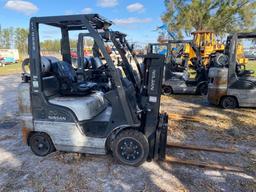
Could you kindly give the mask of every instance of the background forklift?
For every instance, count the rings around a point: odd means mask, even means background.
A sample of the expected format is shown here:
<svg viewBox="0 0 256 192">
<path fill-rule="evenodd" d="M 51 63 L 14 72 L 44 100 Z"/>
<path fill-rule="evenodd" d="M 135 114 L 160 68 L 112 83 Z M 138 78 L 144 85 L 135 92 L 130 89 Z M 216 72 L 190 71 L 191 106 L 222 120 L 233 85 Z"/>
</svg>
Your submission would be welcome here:
<svg viewBox="0 0 256 192">
<path fill-rule="evenodd" d="M 102 37 L 108 37 L 111 39 L 111 33 L 108 28 L 111 26 L 111 22 L 96 14 L 89 14 L 85 15 L 56 16 L 48 17 L 35 17 L 30 19 L 29 43 L 30 81 L 21 83 L 19 89 L 19 102 L 22 124 L 23 141 L 27 143 L 35 154 L 40 156 L 44 156 L 56 150 L 95 154 L 105 154 L 110 151 L 117 161 L 129 165 L 138 166 L 146 160 L 158 159 L 164 159 L 167 136 L 168 115 L 159 113 L 161 89 L 164 61 L 162 56 L 154 54 L 150 54 L 145 57 L 144 62 L 143 79 L 140 80 L 141 84 L 137 84 L 128 78 L 135 79 L 133 70 L 131 71 L 132 66 L 128 63 L 124 63 L 126 70 L 124 70 L 124 75 L 118 71 L 107 51 Z M 95 43 L 101 52 L 106 62 L 106 73 L 110 77 L 111 89 L 105 93 L 96 89 L 98 82 L 79 80 L 77 72 L 71 65 L 71 60 L 69 38 L 69 31 L 82 31 L 86 32 L 88 36 L 92 37 Z M 60 30 L 62 35 L 61 46 L 62 61 L 53 57 L 40 56 L 39 26 L 46 25 L 53 26 Z M 100 58 L 94 57 L 93 61 L 102 66 Z M 106 34 L 103 36 L 102 31 Z"/>
<path fill-rule="evenodd" d="M 199 50 L 195 47 L 192 41 L 184 40 L 169 40 L 168 43 L 160 44 L 149 44 L 148 53 L 160 53 L 164 51 L 166 58 L 166 62 L 163 80 L 162 94 L 166 95 L 175 94 L 194 94 L 205 95 L 207 94 L 208 76 L 207 68 L 201 62 L 201 58 Z M 191 77 L 190 69 L 195 71 L 195 77 Z"/>
<path fill-rule="evenodd" d="M 102 38 L 106 43 L 110 43 L 112 45 L 107 45 L 110 49 L 111 54 L 113 51 L 116 56 L 114 61 L 116 65 L 121 67 L 128 80 L 132 82 L 135 86 L 135 89 L 140 90 L 141 81 L 143 77 L 142 67 L 133 51 L 132 47 L 131 47 L 126 39 L 126 35 L 118 31 L 108 31 L 108 33 L 103 32 L 99 33 Z M 95 74 L 95 72 L 102 74 L 102 70 L 98 70 L 99 66 L 95 65 L 94 62 L 90 62 L 91 58 L 89 57 L 85 57 L 84 52 L 84 38 L 88 37 L 88 33 L 80 33 L 78 39 L 78 44 L 77 48 L 78 52 L 78 65 L 79 71 L 80 69 L 84 75 L 84 71 L 92 71 L 91 73 Z M 94 45 L 93 52 L 94 50 L 94 55 L 100 55 L 97 45 Z M 102 82 L 102 76 L 97 76 L 92 79 Z M 106 70 L 103 70 L 103 74 L 104 72 Z"/>
<path fill-rule="evenodd" d="M 213 104 L 222 106 L 223 108 L 232 109 L 238 107 L 256 107 L 256 78 L 252 76 L 256 71 L 246 69 L 246 67 L 238 62 L 238 55 L 239 49 L 238 44 L 242 41 L 248 44 L 251 42 L 255 42 L 256 37 L 256 33 L 239 33 L 229 36 L 227 39 L 226 47 L 224 53 L 214 60 L 213 65 L 215 67 L 211 67 L 209 71 L 209 79 L 210 77 L 208 96 L 208 101 Z M 253 64 L 256 66 L 256 63 Z"/>
<path fill-rule="evenodd" d="M 193 45 L 198 49 L 202 59 L 202 64 L 209 67 L 210 60 L 211 60 L 213 56 L 216 56 L 217 57 L 223 53 L 225 49 L 225 44 L 217 40 L 216 35 L 213 31 L 209 31 L 205 30 L 206 31 L 196 31 L 191 33 L 193 36 Z M 237 53 L 237 59 L 238 63 L 244 65 L 249 62 L 247 58 L 245 58 L 244 52 L 244 48 L 241 44 L 237 44 L 237 50 L 236 55 Z"/>
</svg>

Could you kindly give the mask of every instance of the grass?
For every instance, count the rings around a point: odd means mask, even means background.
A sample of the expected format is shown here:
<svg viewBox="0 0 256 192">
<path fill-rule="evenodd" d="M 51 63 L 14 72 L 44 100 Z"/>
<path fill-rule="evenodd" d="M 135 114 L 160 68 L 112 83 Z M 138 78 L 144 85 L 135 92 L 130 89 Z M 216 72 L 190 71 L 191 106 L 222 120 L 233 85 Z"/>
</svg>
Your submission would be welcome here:
<svg viewBox="0 0 256 192">
<path fill-rule="evenodd" d="M 256 76 L 256 60 L 251 61 L 253 60 L 249 61 L 246 65 L 246 69 L 248 70 L 252 70 L 255 71 L 255 73 L 253 75 L 255 78 Z"/>
<path fill-rule="evenodd" d="M 256 60 L 249 60 L 247 64 L 245 65 L 247 70 L 253 70 L 254 72 L 254 74 L 252 76 L 256 77 Z M 189 68 L 190 78 L 195 78 L 196 74 L 194 70 L 190 69 Z"/>
<path fill-rule="evenodd" d="M 7 65 L 4 67 L 0 67 L 0 76 L 5 75 L 15 74 L 20 73 L 22 72 L 21 65 L 21 63 L 18 63 L 14 64 Z M 255 72 L 253 76 L 255 76 L 256 78 L 256 62 L 254 59 L 253 61 L 249 61 L 246 65 L 246 69 L 250 70 L 254 70 Z M 192 79 L 195 75 L 194 71 L 192 70 L 189 71 L 190 73 Z"/>
<path fill-rule="evenodd" d="M 7 65 L 3 67 L 0 67 L 0 76 L 14 74 L 21 73 L 22 71 L 21 67 L 21 63 L 17 63 L 13 64 Z"/>
</svg>

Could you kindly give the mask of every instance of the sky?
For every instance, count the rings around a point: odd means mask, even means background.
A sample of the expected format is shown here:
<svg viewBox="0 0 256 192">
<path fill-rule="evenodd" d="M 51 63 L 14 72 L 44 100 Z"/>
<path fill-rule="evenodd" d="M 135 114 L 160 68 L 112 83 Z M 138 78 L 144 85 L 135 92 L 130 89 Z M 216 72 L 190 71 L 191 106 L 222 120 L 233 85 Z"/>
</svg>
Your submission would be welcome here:
<svg viewBox="0 0 256 192">
<path fill-rule="evenodd" d="M 0 25 L 3 27 L 23 27 L 28 28 L 29 20 L 32 16 L 44 16 L 65 15 L 87 13 L 98 13 L 111 20 L 115 23 L 112 28 L 114 30 L 118 30 L 127 34 L 130 41 L 142 43 L 156 42 L 158 34 L 155 30 L 157 27 L 162 25 L 161 16 L 164 12 L 165 9 L 163 0 L 92 0 L 0 0 Z"/>
</svg>

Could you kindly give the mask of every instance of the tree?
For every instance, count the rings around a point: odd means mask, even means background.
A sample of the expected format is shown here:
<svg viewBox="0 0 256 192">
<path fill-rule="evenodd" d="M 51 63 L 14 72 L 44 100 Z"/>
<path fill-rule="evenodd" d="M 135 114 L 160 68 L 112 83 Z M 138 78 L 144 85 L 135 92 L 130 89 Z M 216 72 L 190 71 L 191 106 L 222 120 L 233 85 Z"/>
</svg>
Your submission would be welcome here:
<svg viewBox="0 0 256 192">
<path fill-rule="evenodd" d="M 3 28 L 5 29 L 0 29 L 0 47 L 4 49 L 10 49 L 14 44 L 13 39 L 14 35 L 14 31 L 13 28 Z"/>
<path fill-rule="evenodd" d="M 187 34 L 191 33 L 192 31 L 205 30 L 211 30 L 220 35 L 227 33 L 252 30 L 255 26 L 254 21 L 256 13 L 256 0 L 190 0 L 192 1 L 184 0 L 165 0 L 166 11 L 162 17 L 162 21 L 167 24 L 170 31 L 176 32 L 179 36 L 183 36 L 184 32 Z"/>
<path fill-rule="evenodd" d="M 94 40 L 91 38 L 85 38 L 84 41 L 84 45 L 87 47 L 92 47 L 94 43 Z"/>
<path fill-rule="evenodd" d="M 60 46 L 61 48 L 60 43 L 61 43 L 60 40 L 56 39 L 52 40 L 44 40 L 44 41 L 40 43 L 41 49 L 43 51 L 59 52 L 60 52 Z"/>
<path fill-rule="evenodd" d="M 23 57 L 27 55 L 28 53 L 28 29 L 20 28 L 16 28 L 14 33 L 15 35 L 15 46 L 18 50 L 20 55 Z"/>
<path fill-rule="evenodd" d="M 77 46 L 77 40 L 75 39 L 70 39 L 70 48 L 75 48 L 76 50 Z"/>
</svg>

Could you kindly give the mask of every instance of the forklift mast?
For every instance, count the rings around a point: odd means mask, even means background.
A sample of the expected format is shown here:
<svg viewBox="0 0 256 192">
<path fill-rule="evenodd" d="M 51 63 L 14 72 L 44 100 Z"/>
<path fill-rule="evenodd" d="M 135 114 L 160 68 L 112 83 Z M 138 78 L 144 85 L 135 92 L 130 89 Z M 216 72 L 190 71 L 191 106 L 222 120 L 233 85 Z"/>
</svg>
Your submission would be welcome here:
<svg viewBox="0 0 256 192">
<path fill-rule="evenodd" d="M 136 65 L 141 75 L 140 74 L 141 81 L 140 90 L 137 95 L 140 96 L 140 105 L 142 109 L 142 118 L 144 133 L 149 139 L 150 150 L 148 159 L 150 159 L 159 157 L 161 159 L 165 159 L 165 147 L 167 136 L 167 130 L 168 118 L 166 114 L 159 115 L 160 106 L 160 102 L 162 87 L 162 83 L 165 57 L 163 55 L 155 54 L 146 54 L 146 56 L 144 59 L 144 68 L 143 72 L 140 66 L 136 61 Z M 129 47 L 129 45 L 126 39 L 126 35 L 119 32 L 111 32 L 111 38 L 113 42 L 120 54 L 124 62 L 125 68 L 128 74 L 130 74 L 132 79 L 136 79 L 131 65 L 128 60 L 125 54 L 125 46 L 130 52 L 132 51 Z M 137 86 L 136 81 L 132 81 L 136 87 Z M 156 130 L 156 126 L 158 129 Z"/>
<path fill-rule="evenodd" d="M 139 76 L 140 80 L 137 79 L 131 63 L 130 64 L 129 60 L 126 55 L 127 51 L 132 51 L 130 50 L 129 49 L 129 45 L 127 41 L 126 40 L 126 35 L 119 32 L 112 32 L 111 30 L 110 34 L 110 38 L 120 55 L 123 63 L 122 64 L 123 69 L 128 79 L 132 82 L 137 93 L 141 92 L 140 91 L 141 82 L 140 82 L 142 79 L 142 75 L 141 68 L 137 60 L 136 60 L 137 62 L 135 63 L 138 71 L 139 71 Z M 132 52 L 131 55 L 132 57 Z"/>
<path fill-rule="evenodd" d="M 146 137 L 149 138 L 149 142 L 150 148 L 148 160 L 159 157 L 164 160 L 165 154 L 165 148 L 167 133 L 167 128 L 168 118 L 166 114 L 159 115 L 160 106 L 160 102 L 162 87 L 162 83 L 164 67 L 164 62 L 165 58 L 163 55 L 155 54 L 148 54 L 144 59 L 144 69 L 143 72 L 137 60 L 135 62 L 137 68 L 139 72 L 140 82 L 137 81 L 135 73 L 132 66 L 127 57 L 126 53 L 128 50 L 131 54 L 132 51 L 126 39 L 126 35 L 122 33 L 114 31 L 108 31 L 100 33 L 102 38 L 109 42 L 112 42 L 120 55 L 122 59 L 122 67 L 127 78 L 131 81 L 136 92 L 137 102 L 140 108 L 141 118 L 141 128 Z M 84 33 L 80 33 L 78 43 L 79 63 L 78 61 L 80 67 L 83 60 L 83 38 L 89 34 Z M 158 128 L 156 131 L 156 126 Z"/>
</svg>

